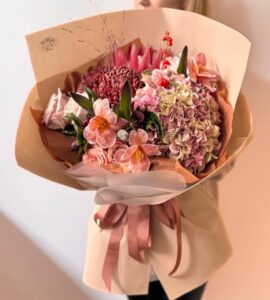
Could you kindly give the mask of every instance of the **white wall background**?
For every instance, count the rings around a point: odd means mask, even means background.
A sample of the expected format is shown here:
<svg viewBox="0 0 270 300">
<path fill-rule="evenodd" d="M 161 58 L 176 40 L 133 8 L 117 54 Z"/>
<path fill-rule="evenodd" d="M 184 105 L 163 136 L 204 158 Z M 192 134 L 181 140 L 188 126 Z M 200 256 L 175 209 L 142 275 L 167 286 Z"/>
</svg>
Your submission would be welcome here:
<svg viewBox="0 0 270 300">
<path fill-rule="evenodd" d="M 91 295 L 91 299 L 125 299 L 125 297 L 116 297 L 104 295 L 85 288 L 81 281 L 84 262 L 88 218 L 92 209 L 93 194 L 87 193 L 82 193 L 61 186 L 45 180 L 17 167 L 14 154 L 14 149 L 17 123 L 25 100 L 29 91 L 35 82 L 27 47 L 24 37 L 27 34 L 55 25 L 67 22 L 69 18 L 75 19 L 88 16 L 97 13 L 97 7 L 93 6 L 88 0 L 59 0 L 55 1 L 49 0 L 15 0 L 1 2 L 0 11 L 0 64 L 1 70 L 0 74 L 1 100 L 2 105 L 1 112 L 2 125 L 1 129 L 2 135 L 0 139 L 0 165 L 1 207 L 2 211 L 60 266 Z M 98 10 L 103 11 L 118 10 L 132 7 L 132 2 L 127 0 L 98 0 Z"/>
<path fill-rule="evenodd" d="M 91 5 L 88 0 L 56 0 L 14 0 L 1 2 L 0 15 L 0 80 L 1 94 L 0 185 L 1 191 L 0 202 L 1 210 L 82 287 L 94 299 L 106 300 L 113 299 L 121 300 L 125 297 L 107 295 L 85 288 L 81 282 L 83 268 L 88 218 L 92 209 L 93 194 L 78 192 L 44 180 L 16 166 L 14 154 L 14 147 L 17 124 L 23 104 L 28 92 L 35 83 L 24 37 L 26 34 L 67 21 L 67 17 L 74 19 L 87 16 L 96 12 L 96 8 Z M 269 177 L 267 170 L 270 166 L 268 157 L 270 152 L 269 132 L 270 106 L 269 96 L 270 90 L 270 5 L 269 1 L 239 0 L 212 0 L 212 16 L 242 32 L 252 41 L 253 46 L 243 90 L 249 97 L 255 120 L 256 139 L 240 158 L 235 168 L 221 185 L 221 209 L 235 248 L 235 254 L 226 267 L 219 271 L 210 283 L 205 296 L 206 300 L 263 300 L 270 299 L 267 281 L 270 275 L 269 255 L 270 251 L 269 218 L 270 203 L 265 192 Z M 97 0 L 100 12 L 132 7 L 132 0 Z M 236 192 L 240 197 L 235 199 Z M 260 281 L 254 284 L 259 277 Z M 243 175 L 244 179 L 239 178 Z"/>
</svg>

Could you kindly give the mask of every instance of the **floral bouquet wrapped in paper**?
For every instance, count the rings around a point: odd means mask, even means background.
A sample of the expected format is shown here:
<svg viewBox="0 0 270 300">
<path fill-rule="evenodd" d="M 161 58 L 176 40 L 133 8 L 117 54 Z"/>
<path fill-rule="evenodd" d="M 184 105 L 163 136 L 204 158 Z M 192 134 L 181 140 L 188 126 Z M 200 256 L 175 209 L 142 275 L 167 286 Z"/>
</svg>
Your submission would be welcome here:
<svg viewBox="0 0 270 300">
<path fill-rule="evenodd" d="M 155 271 L 171 300 L 205 281 L 231 255 L 231 248 L 215 201 L 203 183 L 224 169 L 240 152 L 251 139 L 251 121 L 249 111 L 243 96 L 238 97 L 249 52 L 249 42 L 240 34 L 225 26 L 201 16 L 186 12 L 163 9 L 159 10 L 118 12 L 84 19 L 36 33 L 27 37 L 32 61 L 38 85 L 30 94 L 23 112 L 18 132 L 16 151 L 18 163 L 34 173 L 57 182 L 80 189 L 97 190 L 95 198 L 96 206 L 90 219 L 84 281 L 88 285 L 97 289 L 123 294 L 142 294 L 147 292 L 151 269 Z M 143 24 L 160 24 L 145 29 Z"/>
</svg>

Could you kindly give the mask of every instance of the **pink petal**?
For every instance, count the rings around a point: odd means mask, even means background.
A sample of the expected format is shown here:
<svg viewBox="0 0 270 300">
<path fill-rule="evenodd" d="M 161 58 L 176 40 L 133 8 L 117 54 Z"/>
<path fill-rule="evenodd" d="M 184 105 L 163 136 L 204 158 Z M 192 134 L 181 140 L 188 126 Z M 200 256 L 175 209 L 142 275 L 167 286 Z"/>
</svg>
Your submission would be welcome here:
<svg viewBox="0 0 270 300">
<path fill-rule="evenodd" d="M 115 65 L 116 67 L 120 67 L 126 65 L 127 63 L 125 52 L 120 48 L 118 49 L 116 49 L 115 61 Z"/>
<path fill-rule="evenodd" d="M 147 144 L 143 144 L 145 145 L 141 145 L 141 147 L 148 156 L 159 155 L 162 153 L 159 151 L 159 147 L 157 145 Z"/>
<path fill-rule="evenodd" d="M 199 78 L 199 82 L 206 87 L 212 92 L 215 92 L 216 91 L 217 87 L 216 81 L 213 81 L 207 78 Z"/>
<path fill-rule="evenodd" d="M 110 147 L 114 145 L 116 141 L 116 136 L 115 132 L 111 129 L 110 128 L 102 131 L 97 131 L 96 137 L 96 141 L 102 148 L 106 148 Z"/>
<path fill-rule="evenodd" d="M 204 70 L 203 72 L 199 72 L 198 75 L 198 76 L 203 77 L 217 79 L 218 81 L 219 76 L 215 71 L 209 70 Z"/>
<path fill-rule="evenodd" d="M 130 68 L 135 69 L 133 70 L 138 71 L 138 50 L 135 44 L 132 44 L 130 55 Z"/>
<path fill-rule="evenodd" d="M 196 63 L 201 66 L 204 66 L 205 67 L 207 63 L 207 62 L 205 54 L 201 53 L 198 53 L 196 56 Z"/>
<path fill-rule="evenodd" d="M 120 163 L 124 163 L 128 161 L 130 159 L 128 158 L 127 160 L 125 156 L 124 156 L 126 149 L 121 149 L 117 151 L 116 151 L 114 155 L 114 158 L 116 162 Z"/>
<path fill-rule="evenodd" d="M 116 131 L 118 131 L 118 130 L 126 128 L 129 124 L 130 123 L 126 120 L 122 118 L 118 118 L 116 124 L 112 124 L 111 128 Z"/>
<path fill-rule="evenodd" d="M 163 51 L 161 47 L 156 53 L 155 57 L 153 61 L 152 68 L 155 69 L 159 69 L 161 61 L 162 61 L 163 55 Z"/>
<path fill-rule="evenodd" d="M 146 144 L 147 140 L 148 140 L 148 136 L 146 132 L 147 131 L 141 130 L 143 129 L 138 129 L 138 131 L 132 130 L 129 137 L 129 144 L 132 145 L 139 145 Z"/>
<path fill-rule="evenodd" d="M 96 116 L 102 116 L 103 114 L 103 110 L 105 109 L 106 111 L 109 107 L 109 103 L 108 99 L 98 99 L 94 102 L 93 106 L 93 109 Z"/>
<path fill-rule="evenodd" d="M 137 145 L 135 145 L 128 148 L 129 149 L 124 149 L 124 153 L 122 155 L 121 159 L 124 161 L 126 161 L 130 159 L 132 155 L 136 152 L 138 148 Z"/>
<path fill-rule="evenodd" d="M 147 69 L 149 69 L 151 66 L 151 48 L 149 47 L 148 46 L 145 52 L 139 65 L 138 72 L 140 73 Z"/>
<path fill-rule="evenodd" d="M 117 121 L 117 115 L 113 112 L 110 110 L 109 110 L 103 115 L 104 117 L 110 124 L 115 125 Z"/>
<path fill-rule="evenodd" d="M 129 162 L 129 167 L 132 172 L 139 172 L 148 171 L 150 167 L 150 160 L 146 154 L 144 154 L 143 158 L 139 160 L 137 158 L 135 153 L 131 158 Z"/>
<path fill-rule="evenodd" d="M 192 61 L 192 60 L 188 62 L 188 65 L 189 75 L 192 81 L 196 82 L 197 80 L 197 66 L 194 66 L 194 63 Z"/>
<path fill-rule="evenodd" d="M 90 144 L 95 144 L 96 142 L 96 132 L 95 130 L 91 130 L 89 125 L 84 129 L 83 134 L 85 138 L 88 142 Z"/>
</svg>

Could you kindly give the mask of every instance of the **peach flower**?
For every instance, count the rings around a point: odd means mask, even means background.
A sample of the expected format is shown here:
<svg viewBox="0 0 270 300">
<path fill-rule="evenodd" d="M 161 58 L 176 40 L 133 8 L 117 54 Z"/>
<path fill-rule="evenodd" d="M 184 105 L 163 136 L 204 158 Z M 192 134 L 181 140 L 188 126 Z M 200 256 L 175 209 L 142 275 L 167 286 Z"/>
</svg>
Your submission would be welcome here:
<svg viewBox="0 0 270 300">
<path fill-rule="evenodd" d="M 160 155 L 159 147 L 157 145 L 147 144 L 148 136 L 147 132 L 139 128 L 138 131 L 132 130 L 129 137 L 130 148 L 118 150 L 115 154 L 115 160 L 120 163 L 128 164 L 129 169 L 133 172 L 137 172 L 148 171 L 150 167 L 150 161 L 149 156 Z"/>
<path fill-rule="evenodd" d="M 197 82 L 199 82 L 208 88 L 211 92 L 215 92 L 217 89 L 217 83 L 219 80 L 219 75 L 215 71 L 207 69 L 206 67 L 207 63 L 206 55 L 202 53 L 198 53 L 198 54 L 191 58 L 188 64 L 189 75 L 192 81 Z"/>
<path fill-rule="evenodd" d="M 84 128 L 84 136 L 89 144 L 98 144 L 101 148 L 106 148 L 110 147 L 114 145 L 116 141 L 116 135 L 115 131 L 119 129 L 126 122 L 122 119 L 117 119 L 117 116 L 110 108 L 108 99 L 99 99 L 94 102 L 93 107 L 94 112 L 96 117 L 91 118 L 88 125 Z"/>
</svg>

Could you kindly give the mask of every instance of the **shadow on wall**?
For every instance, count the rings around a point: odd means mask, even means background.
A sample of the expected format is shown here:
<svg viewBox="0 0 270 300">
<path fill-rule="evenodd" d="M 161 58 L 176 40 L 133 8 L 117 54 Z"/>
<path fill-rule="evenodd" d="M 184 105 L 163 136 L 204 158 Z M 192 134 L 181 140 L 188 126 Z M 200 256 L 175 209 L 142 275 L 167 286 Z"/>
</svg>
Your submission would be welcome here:
<svg viewBox="0 0 270 300">
<path fill-rule="evenodd" d="M 0 299 L 7 300 L 74 300 L 90 300 L 89 296 L 83 292 L 81 288 L 74 283 L 61 269 L 57 266 L 29 239 L 13 224 L 9 220 L 6 216 L 0 213 L 0 235 L 1 239 L 0 244 Z"/>
</svg>

